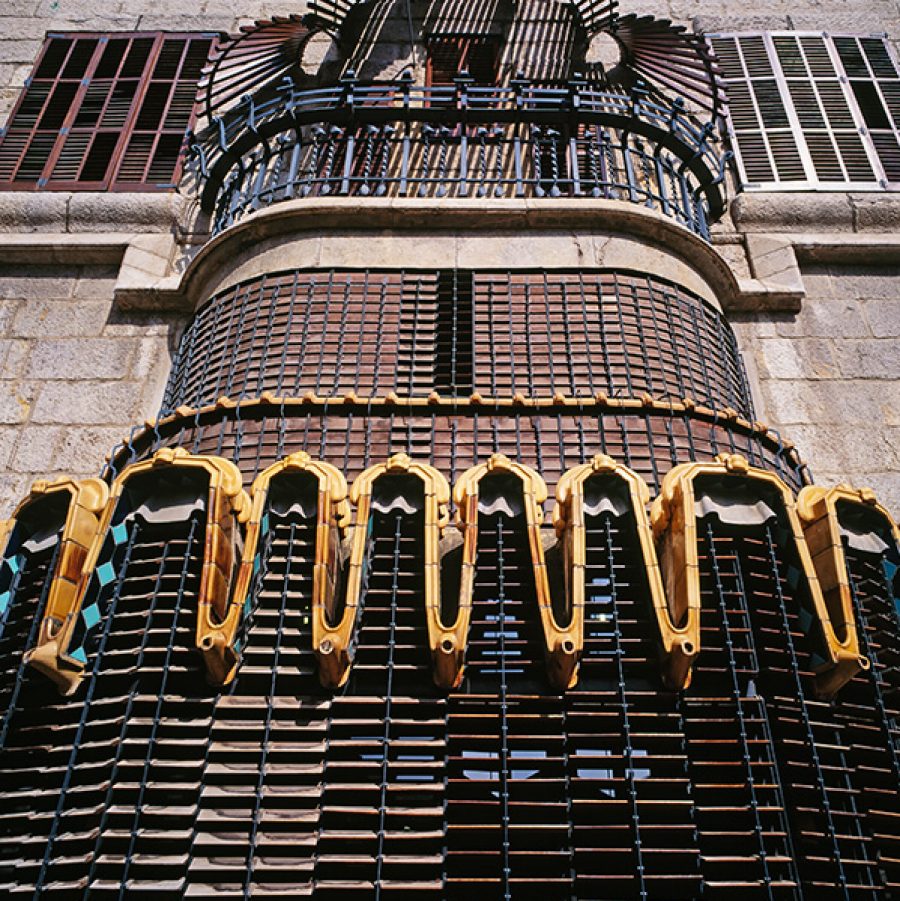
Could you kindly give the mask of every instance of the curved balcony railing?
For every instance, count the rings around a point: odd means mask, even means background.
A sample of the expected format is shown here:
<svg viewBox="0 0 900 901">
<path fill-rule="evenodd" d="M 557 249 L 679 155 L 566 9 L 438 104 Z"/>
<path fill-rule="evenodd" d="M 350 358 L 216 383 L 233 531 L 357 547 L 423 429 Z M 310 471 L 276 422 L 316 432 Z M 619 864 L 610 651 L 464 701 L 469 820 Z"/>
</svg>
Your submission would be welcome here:
<svg viewBox="0 0 900 901">
<path fill-rule="evenodd" d="M 666 107 L 637 91 L 629 95 L 601 90 L 576 80 L 563 87 L 541 87 L 520 79 L 505 87 L 474 86 L 463 76 L 452 86 L 420 87 L 408 80 L 362 84 L 351 78 L 331 87 L 300 92 L 289 79 L 264 99 L 248 97 L 190 141 L 194 170 L 200 183 L 202 208 L 212 215 L 213 233 L 220 232 L 250 213 L 282 201 L 323 196 L 457 198 L 590 197 L 623 200 L 654 209 L 707 239 L 710 225 L 724 209 L 722 185 L 726 157 L 717 150 L 712 125 L 700 126 L 686 115 L 680 102 Z"/>
</svg>

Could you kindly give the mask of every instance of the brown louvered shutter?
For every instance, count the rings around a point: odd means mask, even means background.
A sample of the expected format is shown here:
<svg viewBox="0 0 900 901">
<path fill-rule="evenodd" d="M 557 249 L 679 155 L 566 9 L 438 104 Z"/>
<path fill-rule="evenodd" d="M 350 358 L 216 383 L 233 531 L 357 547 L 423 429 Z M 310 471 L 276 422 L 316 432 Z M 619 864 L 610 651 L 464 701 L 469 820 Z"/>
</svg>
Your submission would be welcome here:
<svg viewBox="0 0 900 901">
<path fill-rule="evenodd" d="M 897 125 L 900 108 L 900 77 L 884 39 L 789 32 L 711 37 L 726 81 L 729 105 L 729 128 L 744 188 L 776 187 L 781 190 L 814 187 L 838 189 L 889 187 L 900 178 L 900 146 Z"/>
<path fill-rule="evenodd" d="M 50 34 L 0 142 L 0 189 L 99 190 L 114 188 L 129 190 L 165 189 L 173 187 L 179 174 L 181 146 L 192 119 L 197 82 L 211 45 L 211 34 L 124 34 L 102 35 Z"/>
<path fill-rule="evenodd" d="M 432 85 L 451 84 L 461 71 L 466 70 L 478 85 L 493 85 L 497 82 L 500 51 L 500 39 L 493 36 L 431 36 L 427 42 L 427 84 Z"/>
</svg>

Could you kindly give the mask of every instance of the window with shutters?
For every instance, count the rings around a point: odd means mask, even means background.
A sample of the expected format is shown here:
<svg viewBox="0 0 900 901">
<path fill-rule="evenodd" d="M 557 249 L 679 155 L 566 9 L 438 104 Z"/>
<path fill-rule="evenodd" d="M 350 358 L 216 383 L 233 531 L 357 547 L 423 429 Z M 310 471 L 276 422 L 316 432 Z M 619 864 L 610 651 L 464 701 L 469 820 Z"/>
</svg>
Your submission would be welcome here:
<svg viewBox="0 0 900 901">
<path fill-rule="evenodd" d="M 428 85 L 440 85 L 451 84 L 461 71 L 466 71 L 476 84 L 493 85 L 497 83 L 501 47 L 500 38 L 496 36 L 463 36 L 432 36 L 427 39 L 427 67 L 426 76 Z"/>
<path fill-rule="evenodd" d="M 179 176 L 185 135 L 194 118 L 194 102 L 200 73 L 207 59 L 214 35 L 145 33 L 96 34 L 70 33 L 49 35 L 0 140 L 0 189 L 27 190 L 162 190 L 174 187 Z"/>
<path fill-rule="evenodd" d="M 710 36 L 726 82 L 729 108 L 729 132 L 743 189 L 900 190 L 900 69 L 884 37 L 794 32 L 773 32 L 761 34 L 722 34 Z"/>
</svg>

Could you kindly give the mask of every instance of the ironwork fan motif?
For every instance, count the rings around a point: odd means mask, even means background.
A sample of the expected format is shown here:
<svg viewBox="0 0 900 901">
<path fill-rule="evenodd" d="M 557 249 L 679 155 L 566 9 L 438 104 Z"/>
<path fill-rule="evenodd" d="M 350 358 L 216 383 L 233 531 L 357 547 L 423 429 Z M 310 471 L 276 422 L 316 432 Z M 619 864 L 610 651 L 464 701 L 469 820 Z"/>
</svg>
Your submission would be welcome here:
<svg viewBox="0 0 900 901">
<path fill-rule="evenodd" d="M 232 102 L 298 70 L 305 46 L 313 35 L 322 29 L 315 26 L 308 16 L 292 15 L 263 20 L 241 28 L 241 33 L 219 42 L 214 49 L 200 79 L 197 101 L 209 119 Z"/>
<path fill-rule="evenodd" d="M 669 20 L 631 14 L 619 17 L 617 0 L 572 0 L 572 5 L 588 40 L 600 33 L 609 34 L 619 45 L 621 55 L 620 64 L 608 72 L 601 70 L 602 77 L 611 88 L 628 91 L 642 82 L 650 89 L 674 93 L 715 117 L 725 102 L 719 69 L 712 50 L 704 38 Z M 339 34 L 352 10 L 375 4 L 373 0 L 313 0 L 308 14 L 271 18 L 243 27 L 240 34 L 225 39 L 217 45 L 200 81 L 198 101 L 209 119 L 240 97 L 252 93 L 284 77 L 294 77 L 298 74 L 303 53 L 310 39 L 320 32 Z"/>
<path fill-rule="evenodd" d="M 674 24 L 670 20 L 631 14 L 616 19 L 606 31 L 617 41 L 622 53 L 621 66 L 636 73 L 661 90 L 672 92 L 715 116 L 726 103 L 724 88 L 718 64 L 712 50 L 704 36 L 690 32 L 683 26 Z"/>
</svg>

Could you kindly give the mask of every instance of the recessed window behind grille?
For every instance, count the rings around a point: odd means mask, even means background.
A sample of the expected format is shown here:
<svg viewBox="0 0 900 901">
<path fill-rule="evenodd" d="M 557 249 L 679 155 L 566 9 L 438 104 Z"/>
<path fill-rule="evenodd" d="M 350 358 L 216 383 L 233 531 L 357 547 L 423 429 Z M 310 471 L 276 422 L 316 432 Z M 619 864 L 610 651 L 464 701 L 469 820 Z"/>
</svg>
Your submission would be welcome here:
<svg viewBox="0 0 900 901">
<path fill-rule="evenodd" d="M 173 187 L 178 178 L 184 136 L 192 122 L 197 83 L 211 46 L 212 34 L 153 34 L 104 35 L 50 34 L 0 141 L 0 189 L 102 190 L 113 188 L 128 190 L 165 189 Z"/>
<path fill-rule="evenodd" d="M 726 81 L 729 104 L 729 129 L 743 187 L 749 189 L 900 189 L 900 71 L 884 39 L 877 37 L 835 36 L 819 33 L 777 32 L 761 34 L 727 34 L 711 36 Z"/>
<path fill-rule="evenodd" d="M 427 84 L 432 85 L 452 84 L 454 80 L 462 71 L 466 71 L 476 84 L 493 85 L 497 82 L 500 54 L 500 39 L 494 36 L 433 36 L 427 39 Z"/>
<path fill-rule="evenodd" d="M 434 388 L 439 394 L 464 396 L 473 393 L 473 357 L 472 352 L 473 330 L 473 273 L 454 270 L 441 270 L 437 278 L 437 327 L 434 370 Z"/>
</svg>

